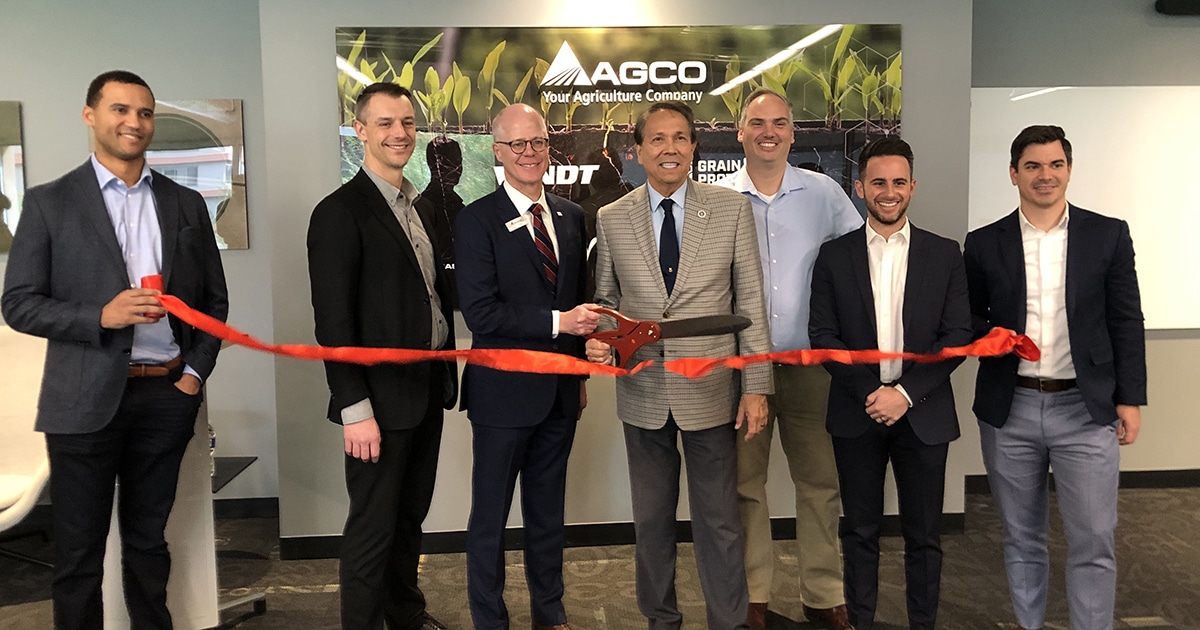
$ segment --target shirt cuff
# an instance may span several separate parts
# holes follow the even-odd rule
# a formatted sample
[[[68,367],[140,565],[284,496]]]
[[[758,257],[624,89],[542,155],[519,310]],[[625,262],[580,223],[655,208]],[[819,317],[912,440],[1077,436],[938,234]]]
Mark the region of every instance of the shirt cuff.
[[[368,397],[357,402],[342,409],[340,413],[343,426],[346,425],[357,423],[368,419],[374,417],[373,407]]]
[[[898,383],[894,385],[894,389],[898,391],[904,396],[908,403],[908,407],[911,409],[913,407],[913,403],[912,399],[901,384]]]
[[[183,368],[183,374],[189,374],[195,377],[203,386],[204,380],[198,373],[189,366],[185,364]]]
[[[551,311],[552,319],[552,323],[551,338],[554,339],[558,337],[559,331],[559,323],[560,311],[556,310]]]

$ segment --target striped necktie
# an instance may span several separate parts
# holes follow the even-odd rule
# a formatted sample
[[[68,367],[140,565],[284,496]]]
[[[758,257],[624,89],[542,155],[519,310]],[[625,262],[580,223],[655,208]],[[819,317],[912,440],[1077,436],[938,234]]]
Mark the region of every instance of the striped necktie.
[[[542,218],[542,208],[540,204],[533,204],[530,209],[533,219],[535,245],[540,255],[545,276],[553,288],[556,284],[558,266],[553,244],[548,231]]]

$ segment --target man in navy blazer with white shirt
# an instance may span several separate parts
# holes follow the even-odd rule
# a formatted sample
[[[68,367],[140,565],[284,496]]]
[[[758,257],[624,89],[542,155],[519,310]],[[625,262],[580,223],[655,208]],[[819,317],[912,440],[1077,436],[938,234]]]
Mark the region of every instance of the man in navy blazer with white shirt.
[[[832,378],[826,427],[832,437],[844,511],[840,532],[844,557],[844,580],[849,621],[859,630],[873,629],[878,593],[879,536],[883,517],[885,472],[890,461],[895,476],[903,535],[908,619],[910,629],[933,630],[938,609],[942,560],[940,529],[948,446],[960,434],[949,375],[963,361],[962,357],[937,362],[885,361],[877,365],[825,363]],[[905,214],[914,188],[911,148],[897,137],[875,140],[860,153],[860,175],[854,186],[868,207],[867,225],[821,246],[814,268],[809,329],[813,348],[929,353],[969,343],[971,332],[965,273],[957,243],[911,225]]]
[[[968,234],[964,252],[976,336],[998,325],[1030,336],[1042,351],[1040,361],[1024,361],[1013,355],[980,359],[973,410],[979,419],[984,461],[1005,529],[1005,560],[1014,610],[1021,628],[1032,630],[1043,627],[1048,585],[1048,472],[1052,467],[1068,545],[1067,586],[1071,628],[1112,629],[1116,582],[1114,530],[1117,522],[1119,445],[1133,444],[1140,428],[1140,405],[1147,403],[1144,327],[1132,242],[1127,223],[1070,205],[1065,198],[1072,167],[1071,145],[1060,127],[1037,125],[1023,129],[1010,146],[1010,179],[1019,192],[1021,206],[1008,216]]]
[[[505,182],[495,192],[472,203],[459,214],[455,226],[455,261],[460,306],[476,348],[515,348],[583,356],[584,335],[594,330],[600,317],[584,302],[587,288],[586,237],[582,208],[568,200],[544,192],[542,180],[549,163],[548,127],[539,113],[519,103],[503,109],[493,122],[494,154],[503,167]],[[461,404],[473,426],[472,508],[467,530],[468,599],[475,629],[505,629],[510,625],[504,600],[504,531],[518,473],[521,478],[526,568],[533,628],[566,628],[567,618],[563,605],[562,556],[565,537],[564,506],[567,462],[580,413],[586,405],[586,390],[581,377],[504,371],[468,364],[464,372]]]
[[[224,321],[228,310],[226,285],[211,222],[202,196],[149,169],[144,154],[154,134],[154,96],[143,79],[124,70],[101,73],[89,86],[82,118],[94,133],[95,151],[91,159],[59,179],[29,190],[9,257],[3,297],[3,315],[12,329],[49,339],[35,429],[46,434],[55,535],[55,575],[52,592],[56,628],[96,628],[103,620],[101,588],[106,540],[112,513],[115,482],[120,480],[118,507],[126,603],[133,628],[171,628],[165,593],[171,562],[163,532],[174,502],[181,459],[193,434],[202,383],[213,370],[221,341],[165,314],[152,289],[137,288],[143,276],[161,274],[166,291],[200,312]]]

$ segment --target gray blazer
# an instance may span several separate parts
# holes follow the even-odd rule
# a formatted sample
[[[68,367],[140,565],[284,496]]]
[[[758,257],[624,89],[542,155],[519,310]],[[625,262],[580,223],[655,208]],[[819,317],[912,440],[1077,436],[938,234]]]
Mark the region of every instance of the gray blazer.
[[[718,186],[688,181],[679,266],[672,295],[668,296],[660,270],[647,189],[645,184],[600,210],[597,220],[596,302],[639,320],[655,321],[722,314],[739,314],[749,318],[753,325],[737,334],[663,340],[643,347],[630,364],[652,359],[658,363],[634,375],[617,378],[617,414],[622,421],[641,428],[656,429],[665,425],[669,409],[681,430],[702,430],[732,422],[742,393],[773,393],[771,363],[758,363],[747,368],[740,377],[729,368],[719,368],[705,378],[691,380],[663,369],[661,361],[687,357],[721,357],[769,352],[769,338],[756,231],[750,203],[739,193]],[[612,321],[602,321],[602,327],[612,328]]]
[[[35,430],[49,433],[83,433],[97,431],[111,422],[124,391],[134,327],[106,331],[99,326],[102,307],[129,285],[125,263],[100,190],[91,160],[57,180],[29,189],[9,258],[0,308],[12,329],[49,339]],[[229,311],[222,265],[205,204],[200,195],[155,172],[152,181],[162,237],[162,272],[166,291],[194,308],[222,321]],[[171,317],[170,323],[185,362],[205,380],[213,369],[221,341]]]

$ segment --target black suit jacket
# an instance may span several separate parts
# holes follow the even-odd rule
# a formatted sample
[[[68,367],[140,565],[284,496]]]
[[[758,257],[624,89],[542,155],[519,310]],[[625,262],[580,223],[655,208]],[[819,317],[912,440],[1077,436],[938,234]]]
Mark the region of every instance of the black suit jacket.
[[[965,345],[971,341],[970,317],[963,261],[957,243],[911,225],[903,311],[904,352],[933,353],[945,348]],[[871,285],[865,226],[823,245],[816,260],[812,284],[809,333],[813,348],[861,350],[878,348],[874,301]],[[958,358],[932,363],[904,362],[899,382],[914,401],[907,417],[917,437],[925,444],[947,443],[960,435],[949,376],[964,359]],[[833,436],[851,438],[862,435],[873,422],[865,410],[865,398],[880,386],[880,373],[878,364],[845,365],[831,362],[823,364],[832,377],[826,428]]]
[[[429,349],[433,333],[429,296],[413,246],[377,186],[362,169],[355,177],[322,200],[312,212],[307,238],[309,272],[317,342],[324,346],[354,346]],[[424,418],[432,390],[441,393],[440,407],[452,408],[457,393],[457,364],[443,361],[368,366],[329,361],[324,364],[331,395],[327,418],[340,425],[342,409],[369,397],[379,428],[387,430],[414,428]],[[452,301],[437,251],[433,255],[438,274],[435,288],[441,300],[442,310],[450,329],[446,342],[439,349],[454,348]],[[428,234],[433,235],[431,209],[418,197],[415,207]]]
[[[567,311],[584,302],[587,290],[586,237],[583,211],[578,205],[547,192],[546,197],[558,247],[557,285],[552,287],[545,276],[539,254],[524,222],[511,231],[507,224],[520,215],[503,187],[469,205],[459,214],[455,226],[455,264],[460,308],[473,336],[472,348],[514,348],[560,353],[583,357],[584,338],[562,333],[552,339],[551,310]],[[557,395],[561,396],[565,412],[570,418],[578,415],[580,377],[509,372],[468,364],[464,370],[461,406],[472,422],[499,427],[530,427],[546,418]]]
[[[35,430],[50,433],[85,433],[100,430],[112,420],[123,394],[135,327],[106,331],[99,326],[102,307],[129,285],[128,273],[91,160],[58,179],[27,191],[18,230],[9,255],[2,305],[4,318],[13,329],[49,339]],[[193,308],[223,321],[228,314],[228,298],[221,262],[206,205],[199,194],[154,171],[152,183],[162,240],[162,274],[166,293],[174,295]],[[214,368],[221,341],[172,317],[169,321],[184,362],[206,380]]]
[[[1146,405],[1145,333],[1132,242],[1127,223],[1071,205],[1067,227],[1066,304],[1071,354],[1077,375],[1077,383],[1094,423],[1109,424],[1117,421],[1115,404]],[[967,235],[964,250],[973,322],[978,337],[997,325],[1023,334],[1026,324],[1026,291],[1024,253],[1018,210],[995,222],[974,231]],[[980,359],[973,410],[980,419],[996,427],[1004,426],[1009,414],[1020,360],[1014,354],[1001,357]]]

